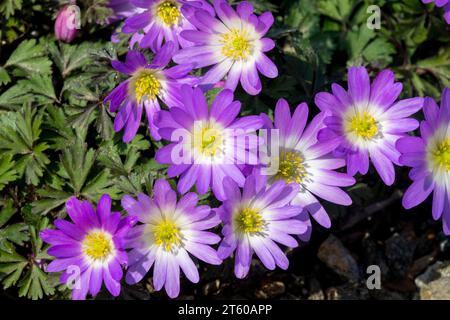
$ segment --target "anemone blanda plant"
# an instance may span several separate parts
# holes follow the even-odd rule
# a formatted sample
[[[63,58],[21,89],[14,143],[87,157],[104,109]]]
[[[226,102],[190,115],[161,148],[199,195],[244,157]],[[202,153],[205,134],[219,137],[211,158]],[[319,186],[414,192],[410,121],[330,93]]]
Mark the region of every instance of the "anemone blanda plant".
[[[290,108],[286,100],[280,99],[276,106],[274,114],[274,124],[266,114],[261,115],[264,121],[264,128],[269,130],[267,146],[276,146],[268,160],[272,161],[269,167],[261,170],[268,178],[268,182],[272,183],[279,180],[283,180],[287,183],[296,183],[299,187],[298,192],[291,203],[301,206],[321,225],[327,228],[331,226],[330,218],[316,196],[339,205],[350,205],[352,200],[340,187],[350,186],[355,183],[355,179],[347,174],[334,171],[345,166],[345,159],[335,158],[331,153],[336,147],[336,137],[325,141],[318,141],[317,134],[324,126],[323,121],[329,111],[323,111],[313,118],[311,122],[307,125],[309,109],[306,103],[299,104],[291,116]],[[308,240],[311,230],[307,233],[301,235],[302,240]],[[278,130],[278,135],[273,134],[273,130]]]
[[[196,83],[197,78],[187,75],[192,69],[192,65],[179,65],[172,67],[167,67],[176,48],[173,42],[167,42],[154,57],[152,62],[148,63],[144,55],[140,52],[135,50],[131,50],[127,53],[125,62],[116,61],[112,61],[112,65],[114,69],[129,76],[129,78],[118,85],[105,99],[105,103],[110,102],[110,112],[117,112],[114,123],[114,129],[116,132],[124,129],[123,141],[128,142],[133,139],[140,125],[143,108],[145,110],[147,117],[150,133],[155,140],[159,140],[160,137],[154,123],[154,114],[161,109],[159,101],[162,101],[166,106],[171,107],[180,105],[180,89],[183,84],[188,84],[192,85]]]
[[[210,186],[216,198],[222,201],[227,197],[223,187],[223,179],[228,176],[242,187],[245,180],[242,170],[244,165],[255,165],[259,162],[257,155],[253,153],[256,149],[259,140],[255,133],[262,125],[262,119],[258,116],[246,116],[238,118],[241,108],[241,102],[233,101],[234,96],[232,91],[225,89],[217,95],[209,110],[205,95],[199,87],[193,89],[188,86],[183,86],[181,91],[182,97],[182,107],[174,107],[167,111],[163,110],[158,113],[156,121],[161,137],[171,142],[156,152],[155,159],[161,164],[169,164],[168,177],[180,176],[177,187],[180,193],[186,193],[195,183],[198,194],[205,194]]]
[[[124,247],[124,238],[136,220],[133,216],[122,218],[120,212],[111,212],[111,198],[107,195],[102,195],[95,210],[87,200],[82,202],[73,196],[66,202],[66,210],[73,223],[62,219],[55,220],[54,224],[57,229],[48,229],[41,231],[40,235],[43,240],[51,245],[48,250],[48,254],[56,258],[47,267],[46,272],[63,272],[60,279],[61,283],[70,284],[72,288],[72,300],[84,300],[89,292],[93,296],[97,295],[104,283],[108,291],[114,296],[118,296],[121,288],[120,282],[123,275],[122,266],[127,265],[127,257]]]
[[[415,137],[411,136],[400,139],[397,143],[397,147],[402,154],[399,161],[404,165],[412,167],[409,176],[413,182],[404,194],[403,201],[403,206],[407,209],[414,207],[421,203],[433,192],[432,215],[435,220],[442,218],[443,226],[443,230],[446,235],[450,235],[450,91],[447,87],[442,94],[440,109],[432,98],[425,98],[424,109],[425,120],[421,122],[420,127],[421,137]]]
[[[290,235],[299,235],[307,232],[307,224],[295,218],[302,212],[302,207],[289,204],[298,192],[299,186],[295,184],[287,184],[283,181],[277,181],[268,187],[265,175],[253,174],[246,179],[242,192],[237,184],[230,178],[224,179],[224,187],[228,197],[221,207],[217,211],[224,224],[222,231],[224,237],[218,249],[219,258],[226,259],[235,251],[234,273],[239,278],[243,278],[249,273],[253,252],[257,255],[266,268],[273,270],[277,265],[284,270],[288,268],[289,262],[286,256],[277,243],[294,249],[299,243]]]
[[[189,46],[193,44],[179,36],[180,32],[184,30],[196,30],[196,27],[186,18],[192,14],[194,8],[200,8],[213,14],[213,9],[206,0],[130,0],[131,3],[139,9],[139,13],[126,18],[122,32],[132,34],[130,41],[130,48],[137,42],[141,48],[150,48],[153,52],[157,52],[165,42],[174,42],[176,48]]]
[[[315,98],[316,105],[323,111],[328,111],[331,115],[324,120],[326,127],[319,132],[319,142],[337,138],[337,147],[333,154],[338,157],[345,157],[347,162],[347,172],[352,176],[359,172],[364,175],[368,172],[370,159],[381,178],[386,185],[392,185],[395,179],[395,173],[394,164],[401,165],[399,161],[400,153],[395,146],[396,142],[409,132],[414,130],[419,126],[419,122],[409,116],[420,110],[423,104],[423,98],[419,97],[406,99],[395,102],[402,91],[402,84],[395,82],[394,72],[387,70],[382,70],[371,84],[366,67],[350,67],[348,73],[348,92],[338,84],[332,84],[332,94],[324,92],[318,93]]]
[[[131,230],[127,238],[127,247],[131,249],[129,253],[129,266],[126,276],[126,283],[134,284],[140,281],[153,265],[153,284],[155,289],[159,290],[164,286],[169,297],[173,298],[178,296],[180,289],[180,268],[189,280],[194,283],[199,282],[199,274],[196,266],[192,260],[190,254],[207,263],[215,265],[221,264],[216,251],[209,246],[220,242],[220,237],[215,234],[204,230],[215,227],[220,223],[220,219],[209,206],[203,205],[197,206],[198,196],[194,193],[187,193],[177,202],[177,195],[166,180],[158,179],[155,184],[153,190],[153,199],[141,193],[136,200],[129,196],[123,196],[122,205],[129,215],[137,218],[140,223]]]
[[[213,0],[216,15],[201,9],[196,9],[193,14],[188,17],[189,21],[199,30],[186,30],[181,32],[181,37],[195,44],[190,47],[182,49],[174,55],[174,61],[181,64],[190,62],[194,63],[196,68],[212,66],[201,79],[201,85],[212,86],[226,77],[225,88],[235,90],[239,82],[248,94],[255,95],[261,91],[262,87],[258,72],[269,78],[277,78],[278,70],[274,63],[264,53],[271,50],[275,47],[274,41],[264,36],[275,20],[270,12],[265,12],[258,17],[253,12],[253,6],[248,2],[240,2],[237,6],[236,11],[224,0]]]

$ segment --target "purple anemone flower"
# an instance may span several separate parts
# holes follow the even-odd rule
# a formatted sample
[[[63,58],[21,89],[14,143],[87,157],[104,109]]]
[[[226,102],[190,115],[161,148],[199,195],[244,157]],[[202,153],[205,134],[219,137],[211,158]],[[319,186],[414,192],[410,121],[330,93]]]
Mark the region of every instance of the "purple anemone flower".
[[[124,131],[123,141],[128,142],[132,140],[136,134],[140,124],[143,109],[145,108],[151,136],[158,141],[160,137],[154,123],[154,114],[161,109],[158,99],[169,107],[180,105],[180,87],[184,84],[195,84],[197,78],[187,75],[192,69],[192,65],[179,65],[167,68],[166,67],[170,61],[175,48],[173,42],[167,42],[155,56],[151,64],[149,64],[143,54],[138,51],[130,50],[127,54],[125,62],[116,61],[112,61],[112,65],[115,70],[131,76],[120,84],[105,98],[104,103],[110,101],[110,111],[114,112],[119,109],[114,122],[114,130],[117,132],[125,128]]]
[[[422,2],[426,4],[433,3],[438,7],[444,7],[444,17],[447,24],[450,24],[450,0],[422,0]]]
[[[447,88],[443,91],[440,109],[432,98],[425,98],[424,109],[425,120],[421,122],[420,127],[421,137],[404,137],[397,142],[397,146],[402,155],[399,161],[404,165],[412,167],[409,176],[413,182],[404,194],[403,201],[403,206],[407,209],[414,207],[421,203],[433,192],[432,214],[435,221],[442,217],[443,225],[443,230],[446,235],[450,235],[450,90]]]
[[[156,123],[159,128],[160,136],[172,142],[156,152],[155,159],[161,164],[170,164],[168,171],[169,178],[181,175],[178,185],[178,191],[183,194],[188,191],[195,183],[198,193],[205,194],[210,186],[216,198],[222,201],[227,197],[223,187],[223,179],[229,175],[239,186],[243,186],[245,178],[241,170],[244,165],[257,164],[257,155],[252,153],[257,147],[259,140],[255,133],[262,125],[262,119],[258,116],[249,116],[237,118],[240,111],[241,105],[239,101],[233,101],[233,92],[229,90],[224,90],[219,93],[213,102],[210,111],[205,97],[200,88],[193,89],[187,86],[182,86],[182,93],[183,108],[172,108],[168,111],[161,111],[157,116]]]
[[[350,205],[352,200],[340,187],[352,186],[356,180],[347,174],[334,171],[345,166],[345,160],[336,158],[331,153],[336,147],[336,138],[319,142],[317,136],[320,129],[324,128],[323,120],[327,116],[327,111],[319,113],[306,127],[309,110],[307,104],[303,103],[297,106],[291,118],[290,106],[284,99],[280,99],[276,106],[274,116],[274,125],[265,113],[261,115],[265,123],[264,127],[273,133],[273,129],[278,129],[278,141],[270,141],[270,145],[277,144],[277,150],[271,150],[279,154],[272,154],[273,159],[271,164],[274,168],[269,167],[264,169],[270,183],[283,179],[287,183],[296,183],[299,187],[298,192],[291,203],[301,206],[321,225],[327,228],[331,226],[330,218],[315,196],[340,205]],[[304,241],[309,240],[311,228],[308,232],[300,237]],[[274,134],[270,134],[269,139],[275,140]]]
[[[400,153],[395,147],[395,143],[408,132],[416,129],[419,125],[418,121],[409,117],[422,108],[423,98],[418,97],[402,100],[394,103],[402,91],[402,84],[394,82],[394,73],[388,69],[380,72],[371,85],[367,70],[363,67],[350,67],[348,74],[348,92],[336,83],[332,85],[332,94],[324,92],[318,93],[315,98],[316,105],[323,111],[328,110],[332,115],[323,120],[327,127],[321,130],[318,137],[320,141],[326,141],[330,139],[338,138],[335,155],[345,157],[347,161],[347,172],[352,176],[357,173],[366,174],[369,168],[369,157],[376,170],[386,185],[392,185],[395,179],[395,170],[393,164],[400,165],[399,161]]]
[[[113,13],[113,15],[108,18],[109,23],[115,22],[131,16],[141,12],[143,10],[134,6],[131,2],[130,0],[109,0],[108,3],[108,7],[112,9]]]
[[[126,246],[132,249],[129,253],[129,266],[126,278],[126,283],[133,284],[139,282],[153,265],[153,284],[155,289],[159,290],[164,286],[167,293],[171,298],[177,297],[180,290],[180,268],[189,280],[194,283],[199,282],[199,274],[197,268],[189,254],[209,264],[218,265],[222,263],[214,249],[209,246],[220,242],[220,237],[206,230],[217,226],[220,222],[219,218],[210,207],[205,205],[197,206],[198,196],[194,193],[185,194],[177,203],[177,196],[166,180],[158,179],[153,189],[153,199],[141,193],[136,200],[129,196],[122,197],[122,205],[129,215],[136,217],[141,224],[134,227],[129,234]]]
[[[218,252],[219,257],[223,259],[228,258],[235,250],[235,264],[234,268],[235,274],[238,278],[244,278],[248,273],[254,251],[266,268],[272,270],[277,266],[285,270],[288,268],[289,262],[286,256],[276,243],[292,248],[296,247],[299,243],[290,235],[300,235],[307,231],[306,223],[294,218],[302,212],[302,207],[289,205],[298,192],[298,185],[292,184],[286,185],[285,181],[278,181],[268,187],[265,176],[252,174],[246,179],[242,194],[238,185],[230,178],[224,179],[224,185],[228,198],[217,211],[224,223],[222,231],[224,238],[219,247]]]
[[[192,43],[180,37],[180,33],[184,30],[196,30],[196,28],[189,22],[187,18],[195,8],[200,8],[209,12],[213,13],[213,8],[204,0],[130,0],[130,2],[140,9],[141,12],[125,20],[125,24],[122,30],[125,33],[132,33],[133,35],[130,41],[130,47],[133,47],[135,43],[139,43],[139,46],[143,48],[150,48],[154,53],[159,51],[164,42],[174,42],[176,49],[192,45]]]
[[[127,265],[127,257],[124,247],[125,237],[134,223],[136,219],[132,217],[121,218],[120,212],[111,212],[111,199],[108,195],[104,195],[100,198],[96,211],[88,201],[81,202],[74,197],[70,198],[66,204],[66,210],[73,223],[62,219],[55,220],[56,230],[50,229],[43,230],[40,235],[43,240],[51,245],[47,253],[57,258],[47,266],[47,272],[59,272],[64,271],[60,279],[61,283],[73,285],[72,300],[84,300],[89,291],[93,297],[99,293],[103,282],[112,296],[119,296],[121,287],[120,282],[123,275],[122,266]],[[70,283],[75,280],[74,284]]]
[[[274,22],[274,18],[270,12],[266,12],[258,17],[253,12],[253,6],[248,2],[239,2],[236,12],[225,0],[214,0],[214,6],[217,17],[204,10],[197,10],[189,17],[190,21],[199,31],[191,30],[181,32],[181,37],[194,43],[194,46],[182,49],[174,55],[174,61],[181,64],[189,62],[195,63],[196,69],[214,65],[202,78],[201,85],[212,86],[221,80],[226,76],[225,88],[235,90],[239,82],[248,94],[255,95],[261,91],[262,87],[258,72],[269,78],[277,78],[278,70],[274,63],[264,53],[271,50],[275,47],[274,41],[264,36]]]

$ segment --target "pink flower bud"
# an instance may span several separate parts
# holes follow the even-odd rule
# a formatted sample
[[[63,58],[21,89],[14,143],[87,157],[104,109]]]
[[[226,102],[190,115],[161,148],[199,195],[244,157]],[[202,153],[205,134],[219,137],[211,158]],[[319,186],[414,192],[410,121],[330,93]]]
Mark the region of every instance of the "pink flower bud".
[[[80,14],[79,7],[75,5],[69,5],[64,7],[58,12],[55,24],[54,30],[56,39],[69,43],[76,37],[77,31],[80,27]]]

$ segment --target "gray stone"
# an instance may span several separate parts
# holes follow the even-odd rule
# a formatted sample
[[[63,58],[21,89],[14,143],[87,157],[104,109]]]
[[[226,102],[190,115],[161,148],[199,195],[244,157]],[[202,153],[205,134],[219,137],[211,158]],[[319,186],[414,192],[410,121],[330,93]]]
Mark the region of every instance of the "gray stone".
[[[413,257],[416,244],[411,241],[407,239],[402,235],[396,233],[387,240],[385,248],[385,253],[387,260],[391,273],[394,278],[403,278],[406,274],[413,260]]]
[[[415,283],[420,290],[419,298],[422,300],[450,300],[450,261],[446,261],[444,262],[438,261],[427,269],[426,271],[415,279]]]
[[[277,297],[285,293],[286,290],[284,282],[278,281],[267,280],[261,285],[261,289],[257,290],[255,294],[257,299],[268,299]]]
[[[355,260],[352,256],[349,251],[342,243],[339,239],[332,235],[330,235],[321,245],[318,251],[318,258],[328,266],[332,270],[343,278],[353,282],[357,282],[360,278],[360,272],[357,264]]]

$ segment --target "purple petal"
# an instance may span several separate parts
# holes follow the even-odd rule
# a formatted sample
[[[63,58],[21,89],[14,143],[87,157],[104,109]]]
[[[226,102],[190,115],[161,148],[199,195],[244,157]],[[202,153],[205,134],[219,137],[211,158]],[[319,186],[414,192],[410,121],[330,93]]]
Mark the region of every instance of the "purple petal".
[[[423,178],[413,182],[407,190],[404,195],[402,202],[403,206],[407,209],[409,209],[416,206],[425,200],[429,195],[433,191],[435,184],[431,179],[427,178]]]

